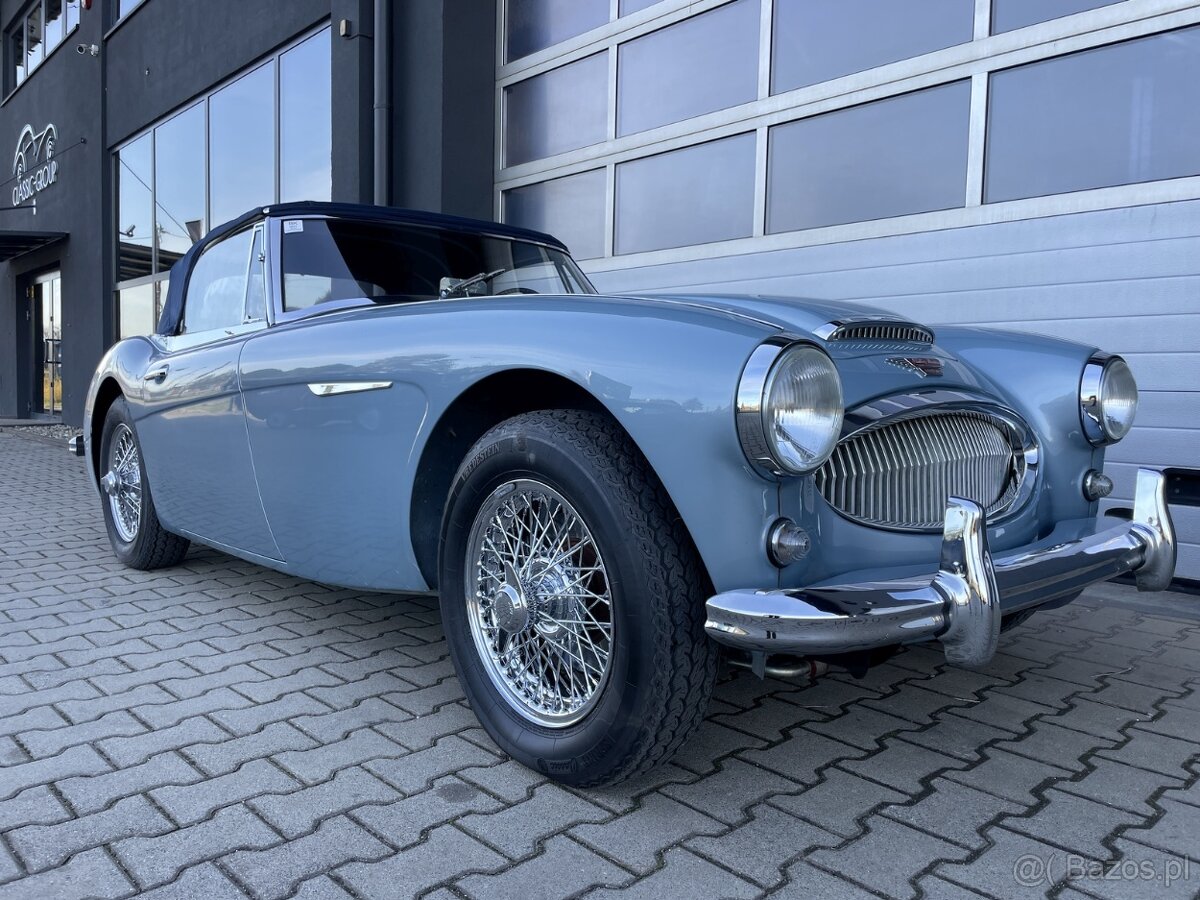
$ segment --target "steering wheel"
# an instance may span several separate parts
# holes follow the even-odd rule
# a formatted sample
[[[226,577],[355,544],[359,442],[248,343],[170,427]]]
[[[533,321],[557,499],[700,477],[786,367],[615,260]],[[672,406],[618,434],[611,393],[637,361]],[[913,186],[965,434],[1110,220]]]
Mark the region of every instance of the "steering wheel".
[[[498,292],[497,295],[522,294],[537,294],[540,292],[526,287],[519,286],[517,287],[509,288]]]

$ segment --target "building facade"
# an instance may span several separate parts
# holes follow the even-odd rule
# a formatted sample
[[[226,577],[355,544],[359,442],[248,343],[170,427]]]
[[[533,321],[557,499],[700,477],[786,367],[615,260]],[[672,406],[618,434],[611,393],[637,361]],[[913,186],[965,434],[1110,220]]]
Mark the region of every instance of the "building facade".
[[[1200,4],[1193,0],[422,0],[255,0],[0,0],[4,36],[0,142],[15,154],[0,201],[0,417],[57,414],[78,422],[88,377],[104,349],[121,336],[151,330],[172,261],[207,229],[256,205],[291,199],[370,200],[494,219],[546,229],[564,238],[601,290],[722,291],[787,294],[872,303],[927,323],[981,324],[1072,337],[1126,355],[1143,389],[1138,426],[1108,454],[1116,504],[1129,503],[1137,464],[1200,470]],[[1200,579],[1200,512],[1180,504],[1181,576]]]

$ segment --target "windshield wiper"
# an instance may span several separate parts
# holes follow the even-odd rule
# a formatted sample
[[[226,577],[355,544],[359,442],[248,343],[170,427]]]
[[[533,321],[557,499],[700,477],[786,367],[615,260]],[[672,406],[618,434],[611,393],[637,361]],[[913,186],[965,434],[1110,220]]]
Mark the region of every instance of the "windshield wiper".
[[[447,299],[458,296],[464,296],[466,291],[475,285],[489,280],[505,272],[506,268],[502,267],[489,272],[482,272],[458,282],[451,287],[443,288],[440,292],[441,299]]]

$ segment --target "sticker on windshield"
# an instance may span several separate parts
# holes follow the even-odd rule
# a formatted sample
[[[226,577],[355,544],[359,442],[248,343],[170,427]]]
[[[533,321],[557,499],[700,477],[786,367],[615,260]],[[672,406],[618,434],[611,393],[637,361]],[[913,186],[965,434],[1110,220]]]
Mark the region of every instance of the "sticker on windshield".
[[[283,223],[283,229],[284,233],[292,233],[303,232],[304,228],[303,220],[285,220]]]

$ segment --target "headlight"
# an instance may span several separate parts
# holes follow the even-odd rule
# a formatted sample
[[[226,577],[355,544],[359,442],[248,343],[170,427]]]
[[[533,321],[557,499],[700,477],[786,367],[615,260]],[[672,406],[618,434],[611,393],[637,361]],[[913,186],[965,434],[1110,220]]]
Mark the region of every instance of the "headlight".
[[[1126,362],[1119,356],[1098,353],[1092,357],[1084,367],[1080,388],[1081,420],[1085,436],[1094,445],[1112,444],[1120,440],[1130,431],[1136,414],[1138,395],[1136,382]]]
[[[737,427],[743,449],[752,463],[778,475],[800,475],[816,469],[826,461],[836,445],[841,429],[844,409],[840,379],[832,360],[815,346],[776,339],[765,343],[754,351],[744,370],[737,397]]]

